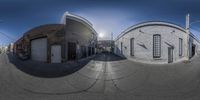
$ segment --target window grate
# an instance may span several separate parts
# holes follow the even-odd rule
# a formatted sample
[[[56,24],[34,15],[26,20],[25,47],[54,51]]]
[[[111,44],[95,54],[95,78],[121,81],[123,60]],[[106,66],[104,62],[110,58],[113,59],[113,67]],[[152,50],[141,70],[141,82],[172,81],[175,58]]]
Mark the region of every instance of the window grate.
[[[154,35],[153,36],[153,58],[160,58],[161,56],[161,35],[160,34],[156,34]]]

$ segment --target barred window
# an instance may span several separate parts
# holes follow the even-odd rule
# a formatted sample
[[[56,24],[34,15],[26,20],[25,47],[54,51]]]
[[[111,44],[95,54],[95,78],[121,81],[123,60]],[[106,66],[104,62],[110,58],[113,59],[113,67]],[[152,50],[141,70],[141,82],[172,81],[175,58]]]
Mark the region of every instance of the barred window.
[[[134,38],[131,38],[130,41],[130,55],[133,56],[134,56]]]
[[[179,38],[179,56],[182,56],[183,50],[183,39],[181,38]]]
[[[159,34],[154,34],[153,37],[153,58],[160,58],[161,56],[161,35]]]

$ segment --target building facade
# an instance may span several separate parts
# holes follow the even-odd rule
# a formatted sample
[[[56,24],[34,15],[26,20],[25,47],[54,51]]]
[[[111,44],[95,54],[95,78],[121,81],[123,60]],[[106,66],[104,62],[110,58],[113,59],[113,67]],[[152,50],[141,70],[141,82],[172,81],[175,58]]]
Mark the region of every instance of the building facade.
[[[66,12],[63,16],[61,24],[49,24],[40,26],[32,29],[24,34],[23,37],[16,41],[15,46],[14,45],[16,54],[28,59],[31,59],[37,61],[53,63],[58,63],[65,62],[71,60],[76,60],[90,56],[95,54],[97,39],[97,34],[90,23],[85,19],[79,16],[73,14],[67,13]]]
[[[97,51],[98,53],[107,52],[112,52],[113,54],[114,48],[114,41],[112,40],[99,40],[97,44]]]
[[[11,42],[8,46],[8,50],[6,51],[10,52],[13,52],[13,48],[14,44],[12,43]]]
[[[126,58],[132,60],[145,63],[152,63],[159,64],[177,62],[187,60],[188,57],[191,58],[195,55],[196,55],[199,48],[200,44],[198,40],[192,33],[188,34],[187,33],[185,29],[177,25],[171,23],[163,22],[144,22],[146,23],[142,23],[132,26],[124,31],[119,35],[115,41],[115,54]]]

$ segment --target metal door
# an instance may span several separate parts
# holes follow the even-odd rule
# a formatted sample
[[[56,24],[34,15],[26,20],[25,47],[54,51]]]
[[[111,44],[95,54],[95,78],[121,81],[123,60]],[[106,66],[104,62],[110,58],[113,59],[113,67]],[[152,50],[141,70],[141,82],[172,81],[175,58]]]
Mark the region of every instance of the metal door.
[[[36,39],[31,41],[31,59],[33,60],[45,62],[47,61],[47,38],[39,38],[41,39]]]
[[[61,63],[61,46],[59,45],[54,45],[52,46],[51,47],[51,62],[54,63]]]
[[[173,48],[172,47],[168,47],[168,63],[172,63],[173,61]]]
[[[76,58],[76,43],[69,42],[68,45],[68,60],[75,60]]]

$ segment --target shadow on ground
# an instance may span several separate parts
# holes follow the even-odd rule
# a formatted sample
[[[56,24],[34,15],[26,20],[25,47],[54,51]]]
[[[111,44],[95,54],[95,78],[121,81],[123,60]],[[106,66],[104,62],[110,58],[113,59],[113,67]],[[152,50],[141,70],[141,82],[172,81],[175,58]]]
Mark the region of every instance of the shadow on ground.
[[[29,60],[22,60],[18,59],[15,55],[11,54],[8,54],[8,56],[10,63],[14,64],[16,68],[30,75],[32,75],[38,77],[51,78],[56,77],[60,77],[64,76],[69,75],[79,70],[88,64],[91,60],[98,61],[114,61],[121,60],[124,58],[118,57],[112,57],[115,56],[115,55],[107,53],[105,54],[99,54],[95,56],[90,57],[76,61],[69,61],[71,62],[57,64],[45,63]]]
[[[80,61],[73,61],[66,63],[55,64],[39,62],[30,60],[22,60],[18,59],[15,55],[9,54],[8,55],[8,56],[10,63],[14,64],[16,68],[30,75],[32,75],[38,77],[43,77],[47,78],[60,77],[68,75],[73,73],[79,70],[87,64],[89,63],[92,58],[92,57],[85,59],[84,59]]]
[[[116,55],[112,53],[102,53],[98,55],[102,57],[97,57],[93,59],[96,61],[116,61],[125,60],[126,58],[125,57],[121,57]]]

